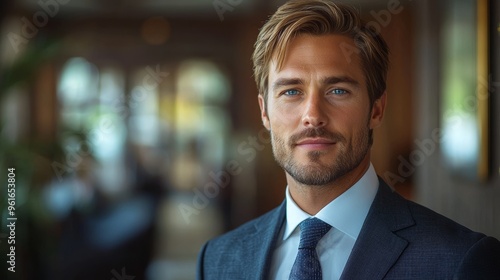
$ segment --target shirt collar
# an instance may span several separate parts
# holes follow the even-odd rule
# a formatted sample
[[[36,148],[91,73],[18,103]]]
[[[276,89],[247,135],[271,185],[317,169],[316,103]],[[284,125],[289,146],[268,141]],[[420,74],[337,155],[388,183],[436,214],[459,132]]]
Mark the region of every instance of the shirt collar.
[[[377,192],[379,183],[376,173],[372,164],[370,162],[370,166],[363,176],[351,187],[338,197],[332,201],[319,211],[315,216],[320,219],[329,224],[333,227],[355,239],[357,238],[373,201]],[[293,200],[287,186],[286,191],[286,225],[283,237],[284,241],[291,235],[302,221],[312,216],[303,211]]]

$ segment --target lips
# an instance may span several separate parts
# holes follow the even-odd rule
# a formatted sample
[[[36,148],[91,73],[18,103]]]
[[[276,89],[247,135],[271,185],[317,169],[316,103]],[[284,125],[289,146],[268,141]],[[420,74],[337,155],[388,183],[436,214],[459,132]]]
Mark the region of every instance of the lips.
[[[328,148],[332,145],[336,144],[336,142],[330,139],[320,138],[308,138],[306,139],[300,140],[300,141],[296,143],[296,147],[308,149],[318,150],[319,149],[324,149]]]
[[[304,139],[296,143],[296,145],[328,145],[335,144],[335,141],[329,139],[321,138],[307,138],[309,139]]]
[[[328,149],[337,144],[345,141],[345,138],[339,133],[329,131],[322,127],[322,128],[311,129],[307,129],[298,133],[292,135],[289,140],[291,147],[307,149],[308,150]]]

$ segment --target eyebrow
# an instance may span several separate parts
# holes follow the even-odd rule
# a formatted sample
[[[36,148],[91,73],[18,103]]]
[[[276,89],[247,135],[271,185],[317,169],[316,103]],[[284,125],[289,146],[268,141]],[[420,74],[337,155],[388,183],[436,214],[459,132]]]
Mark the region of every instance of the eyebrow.
[[[353,86],[358,87],[360,86],[360,83],[356,80],[350,77],[346,76],[334,76],[330,77],[326,77],[321,80],[322,84],[326,84],[328,85],[332,84],[345,83],[349,84]]]
[[[356,87],[360,87],[360,83],[356,80],[350,77],[346,76],[329,76],[331,77],[326,77],[322,79],[321,78],[321,83],[325,85],[329,85],[341,83],[346,83]],[[279,88],[281,87],[293,85],[301,85],[305,84],[303,80],[298,78],[279,78],[274,82],[272,86],[272,90],[275,91]]]
[[[303,80],[296,78],[279,78],[274,82],[272,87],[273,91],[276,91],[278,88],[291,85],[302,85],[304,84]]]

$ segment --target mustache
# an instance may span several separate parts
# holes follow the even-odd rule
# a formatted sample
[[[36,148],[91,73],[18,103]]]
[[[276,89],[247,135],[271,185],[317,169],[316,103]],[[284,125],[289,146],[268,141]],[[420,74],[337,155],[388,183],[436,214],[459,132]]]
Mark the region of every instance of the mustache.
[[[293,135],[289,138],[290,143],[292,146],[294,145],[301,140],[307,138],[324,138],[330,140],[334,142],[338,142],[345,141],[345,137],[339,133],[329,131],[324,128],[311,128],[302,131]]]

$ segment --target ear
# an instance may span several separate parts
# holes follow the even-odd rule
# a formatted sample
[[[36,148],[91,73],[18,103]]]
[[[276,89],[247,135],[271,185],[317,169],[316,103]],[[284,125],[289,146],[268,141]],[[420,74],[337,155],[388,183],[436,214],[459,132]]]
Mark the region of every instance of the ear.
[[[261,117],[264,127],[266,127],[267,130],[270,130],[270,123],[268,115],[266,110],[266,106],[264,98],[262,94],[259,94],[258,96],[258,100],[261,112]]]
[[[377,127],[381,125],[385,111],[387,94],[384,92],[381,97],[374,102],[371,112],[370,121],[370,128],[372,129]]]

